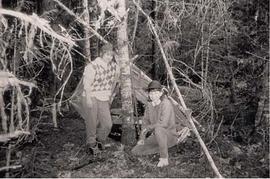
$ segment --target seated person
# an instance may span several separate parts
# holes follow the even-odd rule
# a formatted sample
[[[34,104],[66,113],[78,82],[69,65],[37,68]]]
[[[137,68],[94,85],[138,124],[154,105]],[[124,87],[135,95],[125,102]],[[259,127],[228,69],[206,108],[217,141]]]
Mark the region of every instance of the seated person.
[[[165,91],[163,89],[161,84],[157,81],[153,80],[148,86],[147,90],[149,93],[150,102],[147,104],[144,115],[142,125],[142,131],[140,135],[140,138],[136,146],[132,150],[133,155],[147,155],[157,153],[159,152],[160,155],[159,162],[156,167],[163,167],[169,165],[168,158],[168,148],[173,146],[177,144],[177,136],[175,120],[175,115],[174,108],[172,102],[168,98]],[[145,137],[149,132],[152,133],[149,137]]]

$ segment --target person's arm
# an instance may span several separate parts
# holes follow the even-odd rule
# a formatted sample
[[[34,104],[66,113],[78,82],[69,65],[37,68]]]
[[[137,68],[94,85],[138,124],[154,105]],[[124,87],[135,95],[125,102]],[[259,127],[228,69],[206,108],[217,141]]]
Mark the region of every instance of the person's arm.
[[[86,97],[88,105],[91,106],[92,106],[92,101],[90,95],[91,91],[91,87],[94,81],[95,71],[92,65],[93,64],[88,64],[85,68],[83,75],[83,83]]]
[[[118,88],[117,84],[120,82],[120,68],[118,63],[116,63],[116,74],[113,82],[111,94],[110,104],[111,104],[117,92]]]

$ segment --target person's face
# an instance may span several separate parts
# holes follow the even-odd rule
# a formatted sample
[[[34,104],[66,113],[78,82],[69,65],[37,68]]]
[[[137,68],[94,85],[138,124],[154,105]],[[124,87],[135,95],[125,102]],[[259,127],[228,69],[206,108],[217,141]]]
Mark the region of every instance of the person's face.
[[[162,92],[160,90],[156,89],[153,90],[152,89],[149,93],[149,96],[152,101],[155,101],[160,100],[161,95],[162,97]]]
[[[109,61],[113,58],[113,52],[112,51],[108,51],[104,53],[103,58],[104,60],[108,62]]]

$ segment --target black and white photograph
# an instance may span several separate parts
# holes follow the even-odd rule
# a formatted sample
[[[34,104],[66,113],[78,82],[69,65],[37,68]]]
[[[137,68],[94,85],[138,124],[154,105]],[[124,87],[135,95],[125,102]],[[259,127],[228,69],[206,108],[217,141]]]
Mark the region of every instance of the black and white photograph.
[[[0,0],[0,178],[270,178],[269,167],[270,154],[269,147],[269,131],[270,125],[269,110],[269,0]]]

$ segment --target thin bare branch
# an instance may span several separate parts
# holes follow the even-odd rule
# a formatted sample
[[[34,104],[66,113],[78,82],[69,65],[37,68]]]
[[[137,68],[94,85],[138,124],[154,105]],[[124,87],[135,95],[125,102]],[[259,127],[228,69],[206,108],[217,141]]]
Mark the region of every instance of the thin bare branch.
[[[58,34],[51,28],[49,24],[46,20],[39,17],[35,14],[34,14],[31,16],[25,14],[20,12],[12,11],[14,10],[9,10],[1,8],[0,9],[0,14],[12,16],[20,19],[23,21],[27,22],[28,23],[32,23],[30,24],[35,25],[38,27],[43,31],[62,42],[64,42],[72,46],[75,45],[75,42],[71,39]]]
[[[12,169],[17,169],[22,167],[22,165],[11,165],[13,166],[8,166],[2,167],[0,168],[0,172],[5,171]]]
[[[12,139],[13,138],[17,138],[22,135],[28,135],[31,133],[27,131],[17,130],[16,131],[12,133],[2,134],[0,136],[0,142],[6,142]]]
[[[95,30],[93,28],[88,25],[90,24],[86,22],[79,17],[74,13],[71,10],[58,0],[52,0],[55,2],[68,13],[72,16],[75,17],[76,20],[83,25],[89,29],[92,33],[96,35],[96,37],[100,39],[103,42],[107,44],[108,43],[109,43],[106,39],[102,38],[104,37],[102,36]]]

